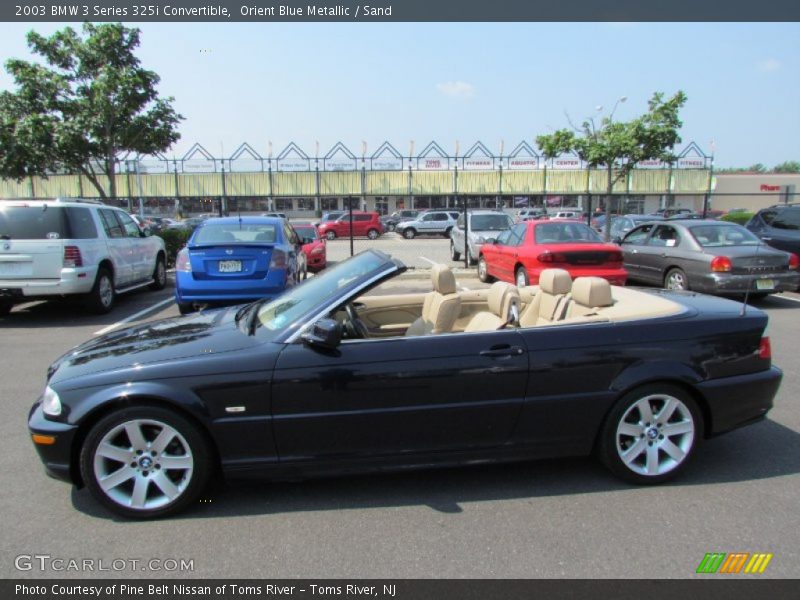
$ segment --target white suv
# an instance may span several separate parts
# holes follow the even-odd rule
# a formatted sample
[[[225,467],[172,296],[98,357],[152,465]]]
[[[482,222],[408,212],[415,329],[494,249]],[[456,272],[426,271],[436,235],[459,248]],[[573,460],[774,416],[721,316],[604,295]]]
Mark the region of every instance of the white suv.
[[[98,313],[107,313],[113,308],[116,294],[149,285],[153,289],[163,289],[166,284],[166,254],[164,241],[141,229],[126,211],[94,201],[70,199],[57,201],[0,201],[0,316],[8,314],[15,303],[68,295],[85,294],[89,308]]]
[[[460,213],[456,210],[431,210],[419,214],[415,219],[398,223],[395,230],[407,239],[412,239],[418,235],[423,234],[438,234],[446,237],[450,237],[450,232],[455,225]]]

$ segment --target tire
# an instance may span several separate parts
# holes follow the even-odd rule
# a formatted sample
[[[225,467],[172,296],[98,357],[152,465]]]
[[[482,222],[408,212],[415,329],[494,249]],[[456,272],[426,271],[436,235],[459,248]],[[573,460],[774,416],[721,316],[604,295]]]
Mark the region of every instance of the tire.
[[[488,274],[488,267],[484,256],[480,256],[478,262],[478,276],[481,282],[488,283],[493,282],[495,278]]]
[[[672,268],[667,273],[664,279],[664,288],[672,290],[684,290],[688,291],[690,288],[685,272],[679,268]]]
[[[165,408],[150,406],[136,406],[115,411],[102,419],[91,429],[81,448],[80,457],[80,469],[83,480],[95,499],[114,513],[129,518],[156,518],[176,513],[195,502],[206,486],[213,468],[211,453],[203,433],[183,416]]]
[[[158,290],[163,290],[166,286],[167,281],[166,264],[163,255],[159,254],[156,260],[156,263],[153,274],[153,283],[150,284],[149,289],[157,291]]]
[[[186,315],[191,313],[195,311],[194,307],[192,303],[187,303],[177,302],[178,309],[181,315]]]
[[[330,230],[328,231],[327,231],[325,235],[327,240],[331,241],[335,239],[336,239],[336,234],[334,231]]]
[[[451,232],[453,228],[451,227],[447,227],[443,235],[444,235],[445,238],[450,238]]]
[[[374,229],[370,229],[367,233],[367,237],[371,240],[376,240],[379,236],[379,235],[378,231]]]
[[[676,476],[685,466],[702,440],[703,420],[698,406],[688,393],[679,387],[664,382],[644,386],[625,394],[612,408],[605,421],[599,439],[598,453],[601,460],[614,474],[623,479],[638,484],[657,484]],[[666,409],[670,413],[661,417]]]
[[[402,233],[403,237],[406,239],[413,239],[416,235],[416,231],[412,228],[406,228]]]
[[[113,309],[115,302],[116,294],[115,292],[113,278],[110,271],[106,267],[101,267],[98,271],[94,285],[91,291],[88,295],[88,304],[91,310],[97,314],[107,314]]]
[[[450,246],[450,250],[451,260],[454,261],[460,261],[461,259],[461,254],[456,249],[454,242],[451,240]]]
[[[518,288],[523,287],[530,285],[530,281],[529,276],[525,267],[521,266],[516,270],[515,277],[515,283]]]
[[[391,223],[387,225],[387,231],[392,232],[394,232],[396,229],[396,224]]]
[[[0,317],[7,316],[11,311],[13,306],[13,302],[4,301],[0,301]]]

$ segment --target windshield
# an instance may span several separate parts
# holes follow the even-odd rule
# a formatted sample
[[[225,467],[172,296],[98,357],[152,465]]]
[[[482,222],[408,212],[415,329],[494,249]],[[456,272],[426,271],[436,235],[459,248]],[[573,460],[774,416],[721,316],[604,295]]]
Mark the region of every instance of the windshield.
[[[198,229],[192,244],[193,246],[202,245],[238,243],[275,243],[277,234],[275,225],[269,224],[241,224],[237,222],[208,224]]]
[[[285,293],[259,308],[256,325],[272,331],[281,330],[294,323],[301,317],[339,296],[344,289],[372,273],[376,274],[393,263],[389,262],[385,256],[371,251],[365,251],[352,258],[327,269],[320,274],[303,282],[301,285],[295,286]]]
[[[570,243],[602,243],[601,238],[590,228],[584,224],[567,222],[565,223],[549,222],[538,225],[535,230],[535,239],[537,244]]]
[[[690,228],[690,231],[695,239],[701,246],[706,247],[737,246],[755,246],[761,243],[759,238],[743,227],[734,225],[704,225]]]
[[[493,214],[489,215],[472,215],[470,222],[471,228],[476,231],[501,231],[509,228],[512,224],[511,218],[504,214]]]

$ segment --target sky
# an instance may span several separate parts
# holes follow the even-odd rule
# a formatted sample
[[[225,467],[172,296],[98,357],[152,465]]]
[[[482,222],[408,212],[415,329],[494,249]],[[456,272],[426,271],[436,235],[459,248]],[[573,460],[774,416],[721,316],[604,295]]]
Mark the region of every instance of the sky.
[[[360,156],[362,141],[366,141],[368,156],[387,140],[406,156],[412,139],[417,154],[433,139],[452,155],[458,142],[462,153],[479,140],[497,154],[504,140],[506,154],[522,140],[534,145],[534,137],[609,112],[621,96],[628,99],[616,106],[615,119],[632,119],[647,110],[647,101],[656,90],[670,95],[682,89],[689,98],[681,113],[683,147],[693,140],[710,155],[713,144],[716,167],[745,167],[759,162],[769,167],[787,160],[800,160],[800,23],[183,23],[126,23],[142,30],[139,55],[143,65],[161,75],[160,94],[175,97],[175,108],[186,118],[180,125],[181,139],[166,155],[181,158],[196,141],[215,155],[229,155],[245,141],[266,157],[269,140],[276,155],[292,141],[312,155],[319,140],[321,156],[340,141]],[[23,37],[30,28],[47,35],[64,25],[0,23],[0,60],[31,57]],[[13,89],[13,81],[0,70],[0,89]]]

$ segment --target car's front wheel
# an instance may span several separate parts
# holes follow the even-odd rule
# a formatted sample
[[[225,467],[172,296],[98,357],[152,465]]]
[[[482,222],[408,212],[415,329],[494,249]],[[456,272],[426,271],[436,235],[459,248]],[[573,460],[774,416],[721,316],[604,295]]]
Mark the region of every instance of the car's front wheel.
[[[89,301],[89,305],[92,311],[98,314],[105,314],[111,311],[114,306],[116,296],[112,274],[107,268],[101,267],[98,271],[94,285],[88,296]]]
[[[327,240],[334,240],[336,237],[336,233],[333,231],[331,230],[325,233],[325,235]]]
[[[156,263],[153,274],[153,281],[149,286],[151,290],[161,290],[165,288],[167,281],[166,264],[163,255],[159,254],[156,260]]]
[[[408,228],[403,231],[403,237],[406,239],[413,239],[416,235],[416,231],[412,228]]]
[[[682,388],[664,383],[644,386],[626,394],[614,406],[605,421],[599,442],[598,453],[603,463],[618,476],[633,483],[646,484],[659,483],[675,476],[687,463],[702,438],[703,426],[702,416],[695,401]]]
[[[481,282],[490,283],[494,281],[494,277],[490,276],[488,273],[488,266],[486,260],[484,256],[480,256],[478,262],[478,276]]]
[[[378,231],[374,229],[370,229],[367,233],[367,237],[371,240],[376,240],[379,236],[379,235]]]
[[[102,504],[112,511],[125,517],[140,518],[160,517],[178,512],[197,500],[207,483],[212,470],[211,454],[203,434],[189,420],[170,410],[152,406],[140,406],[118,410],[101,419],[90,431],[81,449],[80,460],[81,475],[92,495]]]
[[[664,288],[671,290],[689,290],[689,284],[685,272],[679,268],[674,268],[669,270],[665,277],[664,284]]]
[[[14,303],[7,301],[0,301],[0,317],[6,316],[10,313]]]

